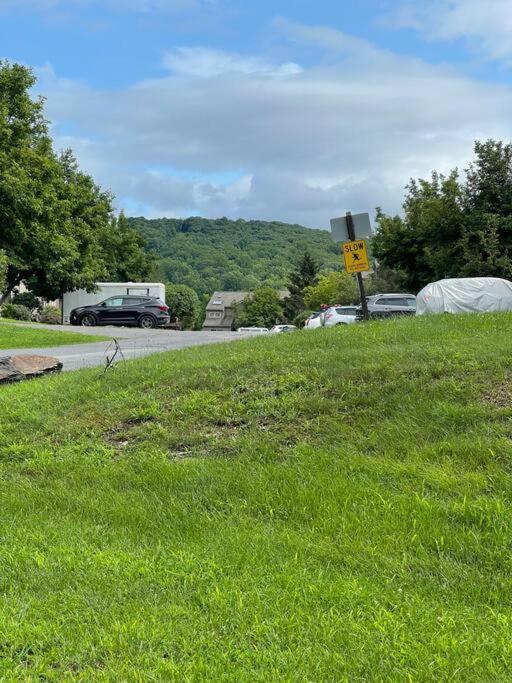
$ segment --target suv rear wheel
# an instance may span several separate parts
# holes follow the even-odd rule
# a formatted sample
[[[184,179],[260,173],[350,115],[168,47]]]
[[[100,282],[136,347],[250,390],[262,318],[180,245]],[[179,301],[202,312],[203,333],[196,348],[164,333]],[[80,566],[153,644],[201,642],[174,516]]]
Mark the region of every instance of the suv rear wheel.
[[[138,324],[140,328],[147,329],[152,329],[156,326],[156,322],[153,316],[149,315],[142,315],[139,319]]]

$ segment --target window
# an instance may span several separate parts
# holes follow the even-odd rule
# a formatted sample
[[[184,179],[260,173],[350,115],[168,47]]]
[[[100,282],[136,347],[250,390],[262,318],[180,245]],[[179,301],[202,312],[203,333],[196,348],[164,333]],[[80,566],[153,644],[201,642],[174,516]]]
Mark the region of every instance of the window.
[[[382,297],[375,302],[376,305],[381,306],[404,306],[403,299],[402,299],[391,297]]]
[[[211,318],[221,318],[223,313],[215,311],[211,311],[208,313],[208,317]]]
[[[104,302],[107,307],[115,307],[122,306],[123,304],[123,298],[119,297],[120,298],[114,298],[108,299]]]
[[[356,308],[354,307],[345,307],[343,308],[336,308],[336,312],[340,315],[356,315]]]
[[[128,297],[130,298],[124,298],[123,301],[123,306],[139,306],[146,302],[144,301],[147,301],[142,298],[132,297]]]
[[[414,309],[416,309],[417,305],[416,304],[416,300],[412,298],[407,298],[405,299],[407,307]]]

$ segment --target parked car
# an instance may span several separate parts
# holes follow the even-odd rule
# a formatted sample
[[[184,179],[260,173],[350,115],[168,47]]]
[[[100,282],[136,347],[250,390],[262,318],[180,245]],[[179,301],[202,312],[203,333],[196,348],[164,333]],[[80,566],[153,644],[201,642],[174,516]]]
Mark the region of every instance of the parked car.
[[[128,295],[126,296],[113,296],[97,304],[79,307],[74,309],[70,312],[70,324],[75,325],[91,326],[102,325],[129,325],[138,326],[145,329],[149,329],[168,324],[170,320],[169,309],[159,297]]]
[[[411,294],[394,294],[380,294],[367,297],[367,302],[370,319],[380,319],[392,317],[400,315],[415,315],[416,311],[416,296]],[[363,320],[362,306],[358,306],[356,316],[358,321]]]
[[[323,317],[324,311],[322,310],[312,314],[309,318],[307,318],[304,325],[305,329],[317,329],[323,326]]]
[[[297,330],[297,327],[295,325],[285,324],[281,324],[279,325],[275,325],[270,329],[270,333],[287,333],[292,332]]]
[[[269,333],[269,332],[268,328],[258,327],[242,327],[238,328],[237,332],[243,333],[258,334],[265,334]]]
[[[325,311],[323,318],[323,325],[326,327],[332,327],[338,325],[343,325],[355,323],[357,307],[355,306],[332,306]]]

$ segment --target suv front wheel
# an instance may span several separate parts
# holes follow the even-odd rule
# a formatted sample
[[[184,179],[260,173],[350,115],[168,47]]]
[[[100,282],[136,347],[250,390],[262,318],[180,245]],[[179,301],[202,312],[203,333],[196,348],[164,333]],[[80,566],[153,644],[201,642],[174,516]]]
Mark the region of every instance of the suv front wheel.
[[[80,318],[80,325],[85,326],[96,326],[97,323],[96,318],[93,314],[87,313]]]

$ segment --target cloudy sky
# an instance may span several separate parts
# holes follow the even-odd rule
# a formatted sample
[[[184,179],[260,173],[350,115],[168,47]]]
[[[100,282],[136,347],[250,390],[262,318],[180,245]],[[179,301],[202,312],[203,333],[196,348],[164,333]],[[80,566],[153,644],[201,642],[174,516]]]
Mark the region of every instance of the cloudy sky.
[[[58,148],[72,147],[84,169],[116,194],[116,204],[130,215],[163,216],[197,215],[273,219],[326,228],[331,217],[347,211],[372,211],[378,205],[388,212],[399,211],[407,179],[468,164],[475,138],[512,138],[512,2],[506,0],[360,0],[356,3],[339,0],[59,0],[0,0],[0,57],[30,65],[39,76],[38,91],[47,97],[47,113]]]

